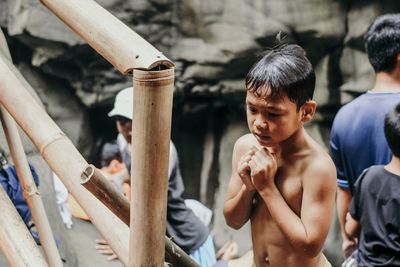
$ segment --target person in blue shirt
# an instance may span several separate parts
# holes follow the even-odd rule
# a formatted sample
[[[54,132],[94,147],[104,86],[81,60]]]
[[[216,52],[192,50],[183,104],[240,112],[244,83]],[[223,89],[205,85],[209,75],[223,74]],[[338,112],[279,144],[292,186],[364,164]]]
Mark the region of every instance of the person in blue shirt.
[[[9,164],[4,151],[0,148],[0,184],[4,189],[7,194],[27,227],[31,233],[36,243],[40,245],[40,242],[32,217],[29,207],[25,199],[24,194],[24,190],[19,181],[15,166]],[[35,185],[38,187],[39,185],[39,178],[33,166],[29,163],[30,170],[31,170]]]
[[[390,162],[386,165],[375,165],[365,170],[357,180],[353,188],[353,196],[349,212],[346,219],[345,230],[349,236],[358,240],[358,261],[357,266],[362,267],[385,266],[400,267],[400,151],[400,101],[397,106],[393,109],[385,116],[384,127],[385,136],[393,156]]]
[[[377,164],[387,164],[391,158],[391,154],[384,136],[383,127],[384,116],[394,105],[400,101],[400,14],[387,14],[379,17],[371,24],[364,36],[364,43],[369,60],[376,73],[374,87],[369,91],[363,94],[341,108],[335,117],[331,131],[330,144],[332,157],[336,165],[338,190],[337,197],[337,208],[343,241],[342,248],[345,257],[350,256],[356,247],[355,240],[347,235],[344,230],[345,219],[354,189],[354,183],[364,169]]]

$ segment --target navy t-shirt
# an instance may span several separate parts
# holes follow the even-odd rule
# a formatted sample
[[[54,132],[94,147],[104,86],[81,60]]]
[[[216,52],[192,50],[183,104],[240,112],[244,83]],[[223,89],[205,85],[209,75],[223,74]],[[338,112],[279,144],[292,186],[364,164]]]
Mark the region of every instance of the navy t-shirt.
[[[357,180],[354,186],[354,192],[350,208],[350,215],[361,224],[361,229],[358,246],[359,256],[360,262],[358,267],[371,266],[392,266],[390,267],[400,266],[400,176],[394,174],[388,171],[381,165],[379,166],[373,166],[366,170]]]
[[[391,158],[391,154],[384,135],[384,117],[387,112],[400,102],[400,93],[379,93],[367,92],[342,107],[335,117],[331,131],[330,144],[332,157],[337,168],[338,187],[347,188],[352,192],[354,183],[363,170],[373,165],[387,164]]]

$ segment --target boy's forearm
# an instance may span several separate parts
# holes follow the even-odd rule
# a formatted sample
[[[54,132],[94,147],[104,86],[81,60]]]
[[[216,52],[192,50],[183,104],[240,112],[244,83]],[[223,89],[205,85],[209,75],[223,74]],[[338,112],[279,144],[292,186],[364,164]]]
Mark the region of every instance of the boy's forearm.
[[[310,238],[307,233],[306,228],[301,219],[298,215],[294,213],[290,207],[289,207],[279,191],[276,187],[275,189],[271,189],[264,192],[260,192],[260,195],[267,206],[272,218],[275,222],[282,232],[287,238],[294,248],[299,252],[304,254],[309,257],[314,257],[322,250],[323,242]]]
[[[254,195],[255,195],[255,191],[250,191],[246,189],[245,185],[243,185],[239,192],[233,197],[225,201],[224,208],[224,216],[227,224],[234,229],[238,229],[242,227],[249,219],[252,211]]]
[[[343,239],[349,239],[349,237],[346,233],[345,229],[346,215],[349,209],[350,204],[351,200],[351,195],[348,189],[346,189],[338,187],[337,194],[337,210],[338,218],[340,226],[341,234]]]
[[[353,239],[358,238],[361,227],[360,226],[360,222],[352,218],[352,216],[348,212],[346,216],[345,229],[346,235],[347,235]]]

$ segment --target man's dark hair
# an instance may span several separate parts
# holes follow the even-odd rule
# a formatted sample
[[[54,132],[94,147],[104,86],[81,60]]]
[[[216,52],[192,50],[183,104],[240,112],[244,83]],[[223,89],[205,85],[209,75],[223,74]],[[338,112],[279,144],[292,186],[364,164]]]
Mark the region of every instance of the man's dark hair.
[[[117,160],[121,162],[122,162],[122,157],[117,143],[105,143],[102,149],[101,154],[101,166],[104,167],[108,166],[112,160],[116,159]]]
[[[385,117],[384,130],[386,139],[389,147],[392,152],[393,155],[399,158],[400,158],[400,103],[398,103],[392,110],[387,113]]]
[[[306,52],[299,45],[291,44],[282,44],[266,51],[265,55],[257,62],[252,67],[246,77],[246,87],[248,91],[262,97],[283,97],[286,95],[291,101],[297,105],[297,111],[307,101],[312,99],[315,86],[315,74],[312,66],[306,56]]]
[[[395,67],[397,55],[400,53],[400,14],[388,14],[377,17],[375,20],[370,26],[364,36],[364,42],[366,51],[370,62],[376,73],[377,72],[383,71],[388,72],[392,71]]]

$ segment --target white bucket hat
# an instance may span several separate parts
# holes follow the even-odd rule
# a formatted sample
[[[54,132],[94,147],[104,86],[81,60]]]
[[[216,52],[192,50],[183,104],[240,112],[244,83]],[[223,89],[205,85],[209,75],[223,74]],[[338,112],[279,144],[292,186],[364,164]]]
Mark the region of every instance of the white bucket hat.
[[[127,87],[129,88],[122,89],[116,96],[113,109],[108,113],[109,118],[110,117],[118,116],[122,116],[124,117],[132,120],[133,118],[133,87]]]

